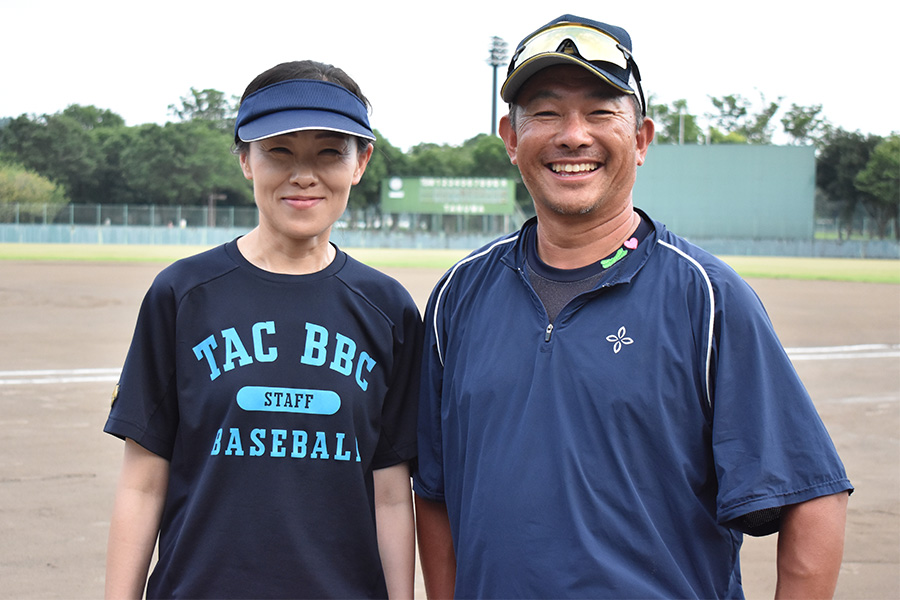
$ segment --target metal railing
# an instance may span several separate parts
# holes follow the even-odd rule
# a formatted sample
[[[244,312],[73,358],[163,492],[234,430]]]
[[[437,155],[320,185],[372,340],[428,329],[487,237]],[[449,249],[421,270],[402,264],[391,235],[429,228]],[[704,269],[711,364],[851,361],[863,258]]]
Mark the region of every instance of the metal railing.
[[[259,220],[256,207],[197,206],[137,205],[110,205],[100,204],[84,205],[70,204],[62,206],[44,204],[40,205],[0,204],[0,223],[12,224],[120,226],[163,227],[208,227],[253,229]]]
[[[216,206],[115,205],[98,204],[82,205],[70,204],[62,206],[45,204],[40,205],[0,204],[0,224],[23,225],[60,225],[100,227],[105,226],[125,227],[204,228],[251,230],[258,224],[258,212],[255,206],[238,207]],[[498,234],[517,228],[526,218],[521,212],[513,216],[493,215],[417,215],[381,214],[373,209],[346,211],[336,225],[336,229],[389,231],[406,230],[452,233],[473,233]]]

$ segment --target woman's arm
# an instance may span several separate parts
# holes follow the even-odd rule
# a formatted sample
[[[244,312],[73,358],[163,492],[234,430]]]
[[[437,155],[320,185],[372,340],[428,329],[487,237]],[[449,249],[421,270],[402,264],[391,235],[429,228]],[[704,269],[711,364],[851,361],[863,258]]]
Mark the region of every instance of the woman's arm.
[[[124,457],[116,493],[110,527],[107,556],[105,595],[107,599],[130,598],[140,599],[143,595],[150,563],[158,535],[161,517],[165,501],[169,474],[169,461],[147,450],[132,440],[126,439]]]
[[[374,470],[374,479],[375,504],[378,545],[386,581],[389,598],[395,600],[401,598],[413,598],[414,592],[415,564],[415,531],[409,465],[404,462],[387,468]]]

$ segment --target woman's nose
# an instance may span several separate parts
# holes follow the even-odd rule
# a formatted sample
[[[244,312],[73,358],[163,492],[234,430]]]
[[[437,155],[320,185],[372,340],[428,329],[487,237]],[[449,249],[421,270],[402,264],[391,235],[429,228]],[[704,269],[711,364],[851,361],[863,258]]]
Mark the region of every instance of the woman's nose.
[[[307,187],[315,183],[317,180],[314,169],[308,164],[298,161],[293,165],[291,173],[290,182],[301,187]]]

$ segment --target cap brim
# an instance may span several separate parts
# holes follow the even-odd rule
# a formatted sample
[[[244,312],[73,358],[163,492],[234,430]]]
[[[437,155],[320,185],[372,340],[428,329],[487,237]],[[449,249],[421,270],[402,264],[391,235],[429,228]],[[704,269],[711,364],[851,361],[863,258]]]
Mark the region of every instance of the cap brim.
[[[375,136],[372,131],[354,120],[335,112],[309,109],[297,109],[295,110],[284,110],[264,115],[250,122],[240,126],[237,131],[238,138],[244,142],[252,142],[276,136],[299,131],[312,130],[334,131],[375,141]]]
[[[515,70],[505,81],[500,92],[501,98],[508,103],[512,103],[521,88],[529,78],[541,70],[551,66],[565,64],[575,64],[584,68],[593,73],[614,87],[626,94],[634,94],[635,90],[626,82],[620,78],[577,56],[559,53],[547,53],[538,55],[526,61]]]

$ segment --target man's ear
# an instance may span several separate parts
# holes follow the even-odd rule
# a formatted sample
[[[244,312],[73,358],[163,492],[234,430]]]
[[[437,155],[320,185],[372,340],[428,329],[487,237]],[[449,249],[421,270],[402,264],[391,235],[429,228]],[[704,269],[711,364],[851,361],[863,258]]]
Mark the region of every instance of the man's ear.
[[[517,135],[510,122],[508,115],[504,115],[500,120],[499,125],[499,134],[505,145],[509,157],[512,164],[516,165],[517,163],[516,155],[517,151]]]
[[[636,141],[637,161],[638,166],[642,165],[645,161],[648,149],[655,135],[655,124],[651,118],[644,118],[641,129],[637,133]]]

